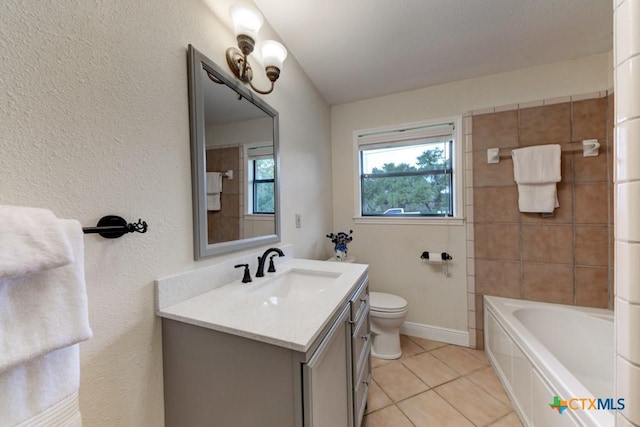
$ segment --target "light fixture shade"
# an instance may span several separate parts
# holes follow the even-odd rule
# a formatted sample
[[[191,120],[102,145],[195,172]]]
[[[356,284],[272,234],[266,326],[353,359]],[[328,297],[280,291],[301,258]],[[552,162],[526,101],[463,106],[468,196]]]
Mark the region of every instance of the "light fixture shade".
[[[241,35],[245,35],[250,37],[255,41],[257,40],[259,31],[263,24],[263,17],[257,9],[245,4],[237,4],[232,6],[230,10],[231,17],[234,25],[234,32],[236,36]]]
[[[280,43],[276,41],[272,40],[267,40],[262,43],[262,49],[261,49],[264,65],[266,67],[270,66],[274,66],[281,70],[283,62],[287,57],[287,51],[285,47]]]

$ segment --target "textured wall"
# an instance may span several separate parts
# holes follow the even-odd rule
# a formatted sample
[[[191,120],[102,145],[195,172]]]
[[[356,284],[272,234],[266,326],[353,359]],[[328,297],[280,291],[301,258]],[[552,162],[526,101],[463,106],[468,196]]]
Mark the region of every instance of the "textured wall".
[[[216,0],[215,5],[225,12],[220,19],[204,1],[101,1],[51,0],[39,1],[3,0],[0,5],[0,203],[50,208],[59,217],[76,218],[89,227],[105,214],[119,214],[132,221],[141,218],[149,222],[149,233],[109,241],[92,234],[85,237],[85,253],[90,319],[95,338],[81,345],[81,410],[87,426],[158,426],[163,424],[162,364],[160,323],[154,314],[153,280],[226,258],[220,257],[196,263],[193,259],[192,220],[186,47],[190,43],[219,64],[225,65],[224,50],[235,43],[227,13],[230,1]],[[318,258],[331,223],[330,132],[329,109],[292,57],[288,58],[274,93],[264,98],[280,112],[282,163],[283,241],[295,244],[296,256]],[[303,214],[303,229],[295,229],[293,210]],[[267,25],[265,36],[276,37]]]
[[[354,240],[350,246],[350,254],[356,256],[359,261],[371,264],[370,273],[372,290],[396,293],[409,301],[408,321],[463,331],[475,327],[474,302],[467,299],[467,270],[472,271],[473,263],[467,265],[466,254],[474,249],[468,246],[467,237],[473,236],[472,212],[466,211],[467,226],[409,225],[396,225],[384,226],[353,223],[354,197],[353,169],[355,164],[353,146],[353,132],[358,130],[458,115],[471,110],[568,95],[575,93],[585,93],[611,87],[612,83],[610,79],[611,55],[604,54],[581,59],[456,82],[332,107],[332,133],[334,230],[354,229]],[[451,267],[451,277],[447,278],[438,270],[422,264],[418,257],[423,250],[447,250],[455,257]],[[471,168],[472,158],[465,158],[465,168]],[[331,247],[328,241],[325,249],[330,255]],[[470,336],[470,343],[475,346],[475,336]],[[472,179],[467,179],[466,185],[473,185]]]
[[[541,101],[536,105],[503,107],[497,112],[472,116],[473,166],[473,186],[476,338],[478,347],[482,349],[483,319],[483,295],[489,295],[583,306],[606,308],[612,306],[613,256],[613,205],[612,168],[613,130],[612,126],[613,96],[607,97],[597,93],[586,96]],[[564,150],[581,150],[580,140],[597,139],[601,144],[600,155],[596,157],[583,157],[582,153],[563,152],[561,156],[561,182],[557,184],[559,206],[551,218],[542,218],[540,214],[518,212],[518,190],[513,177],[513,162],[510,158],[501,160],[499,164],[487,164],[487,148],[501,148],[501,155],[508,155],[513,148],[547,144],[562,144]]]

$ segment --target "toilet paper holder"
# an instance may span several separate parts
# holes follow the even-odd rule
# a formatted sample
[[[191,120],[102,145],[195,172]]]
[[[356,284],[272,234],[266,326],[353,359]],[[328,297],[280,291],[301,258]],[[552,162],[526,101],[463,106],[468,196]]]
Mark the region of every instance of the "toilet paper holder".
[[[442,261],[447,261],[454,260],[452,256],[446,252],[441,252],[440,255]],[[430,258],[430,254],[427,250],[421,253],[420,259],[429,260]],[[435,255],[431,252],[431,256]]]

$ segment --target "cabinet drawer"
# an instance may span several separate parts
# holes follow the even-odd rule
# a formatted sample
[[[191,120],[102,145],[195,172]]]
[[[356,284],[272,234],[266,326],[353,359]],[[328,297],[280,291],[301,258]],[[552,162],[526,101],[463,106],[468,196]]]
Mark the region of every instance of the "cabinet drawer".
[[[356,384],[354,384],[354,408],[355,426],[359,426],[361,425],[366,406],[369,387],[371,379],[371,375],[369,367],[369,359],[367,356],[366,361],[366,366]]]
[[[368,279],[359,291],[351,300],[351,320],[355,321],[361,316],[364,309],[366,308],[368,313],[369,294],[368,293]]]
[[[370,337],[368,317],[369,316],[365,315],[360,318],[352,335],[352,352],[353,356],[354,372],[358,373],[362,367],[363,359],[368,357],[370,345]],[[368,310],[368,305],[366,305],[366,309]]]

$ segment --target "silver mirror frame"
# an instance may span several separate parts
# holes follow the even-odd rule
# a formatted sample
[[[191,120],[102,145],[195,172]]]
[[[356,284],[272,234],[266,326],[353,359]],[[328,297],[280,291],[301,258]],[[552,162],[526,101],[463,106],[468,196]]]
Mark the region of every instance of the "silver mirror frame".
[[[212,256],[280,242],[281,230],[280,201],[279,192],[280,167],[278,135],[279,137],[278,112],[260,98],[256,96],[238,81],[234,79],[207,57],[197,50],[190,44],[188,48],[188,69],[190,121],[191,154],[192,170],[192,185],[194,244],[194,259],[197,260]],[[273,118],[273,142],[275,166],[274,193],[274,206],[275,234],[212,244],[208,244],[208,231],[205,188],[206,166],[206,157],[204,103],[203,79],[201,73],[202,68],[214,75],[231,89]]]

